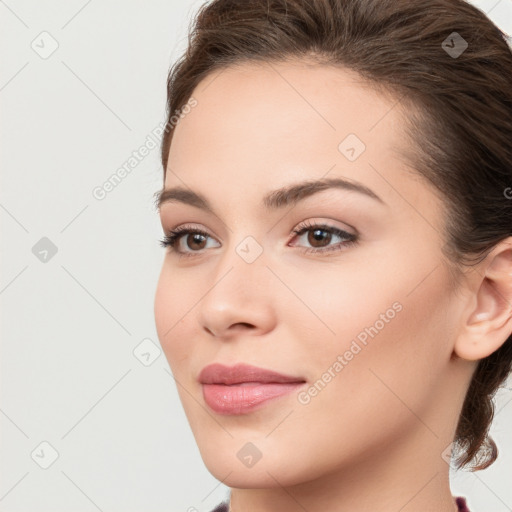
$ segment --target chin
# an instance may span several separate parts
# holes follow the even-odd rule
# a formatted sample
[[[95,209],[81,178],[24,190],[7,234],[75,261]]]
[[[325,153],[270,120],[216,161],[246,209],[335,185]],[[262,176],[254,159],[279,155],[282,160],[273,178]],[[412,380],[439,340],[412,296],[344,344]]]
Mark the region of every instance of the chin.
[[[249,468],[242,468],[234,466],[232,463],[220,464],[216,461],[209,464],[205,463],[208,470],[214,477],[225,485],[232,488],[249,489],[274,488],[285,486],[291,486],[300,483],[302,479],[297,479],[290,475],[290,468],[283,467],[265,466]]]
[[[231,439],[226,443],[213,443],[211,441],[204,446],[199,445],[201,456],[204,463],[209,472],[218,480],[229,487],[246,489],[257,488],[271,488],[283,486],[292,486],[311,479],[311,465],[303,461],[297,461],[297,452],[291,457],[284,450],[271,446],[267,441],[267,448],[263,447],[264,441],[256,442],[252,445],[245,439]],[[252,462],[250,458],[252,453],[253,458],[257,457],[256,444],[261,448],[261,457],[256,462]],[[289,459],[295,459],[292,463]]]

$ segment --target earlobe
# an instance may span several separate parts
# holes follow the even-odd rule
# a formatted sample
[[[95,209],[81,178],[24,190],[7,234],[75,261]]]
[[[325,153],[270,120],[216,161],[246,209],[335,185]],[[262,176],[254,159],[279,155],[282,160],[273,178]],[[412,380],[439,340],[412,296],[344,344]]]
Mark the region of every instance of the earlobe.
[[[468,313],[456,342],[454,350],[458,357],[471,361],[483,359],[490,355],[501,347],[512,333],[512,237],[509,237],[498,244],[476,268],[474,274],[475,278],[471,281],[474,286],[474,293],[472,297],[472,303],[468,309]]]

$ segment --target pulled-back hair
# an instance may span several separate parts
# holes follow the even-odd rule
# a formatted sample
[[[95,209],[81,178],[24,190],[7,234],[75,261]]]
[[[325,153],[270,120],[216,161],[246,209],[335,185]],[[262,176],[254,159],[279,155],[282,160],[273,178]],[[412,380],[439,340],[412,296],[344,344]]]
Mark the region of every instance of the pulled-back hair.
[[[196,86],[213,71],[248,62],[274,62],[304,59],[357,72],[369,84],[404,105],[404,130],[411,144],[402,153],[403,158],[440,193],[446,207],[444,252],[456,270],[480,262],[498,242],[512,235],[512,54],[504,33],[479,9],[462,0],[215,0],[201,6],[193,21],[186,51],[170,69],[167,86],[167,123],[161,146],[161,158],[165,176],[170,146],[175,125],[170,119],[189,100]],[[494,414],[493,397],[510,374],[512,363],[512,334],[498,350],[478,362],[460,412],[454,443],[457,467],[470,466],[472,471],[486,468],[496,460],[498,451],[489,431]]]

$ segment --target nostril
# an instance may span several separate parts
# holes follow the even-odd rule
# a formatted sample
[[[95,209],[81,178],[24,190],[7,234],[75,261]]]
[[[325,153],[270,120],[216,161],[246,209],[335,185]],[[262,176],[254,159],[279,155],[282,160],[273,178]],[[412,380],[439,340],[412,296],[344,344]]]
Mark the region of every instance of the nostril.
[[[237,326],[242,326],[251,328],[254,327],[252,324],[244,322],[240,322],[233,325],[236,327]]]

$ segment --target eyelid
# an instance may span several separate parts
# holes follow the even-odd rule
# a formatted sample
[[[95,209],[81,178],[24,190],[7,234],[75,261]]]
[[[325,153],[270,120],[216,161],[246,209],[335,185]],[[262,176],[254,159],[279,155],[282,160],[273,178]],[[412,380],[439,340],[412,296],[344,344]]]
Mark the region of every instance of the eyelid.
[[[173,238],[176,242],[176,244],[179,244],[182,238],[191,233],[196,234],[200,234],[204,236],[209,238],[210,240],[214,240],[218,243],[221,243],[206,230],[201,227],[198,227],[188,223],[186,224],[179,225],[168,232],[170,233],[166,237],[166,239]],[[205,250],[199,251],[186,251],[182,252],[177,250],[172,251],[181,255],[194,254],[202,254]],[[168,248],[173,249],[173,246]]]
[[[312,247],[311,248],[293,245],[290,247],[296,247],[305,254],[310,253],[327,256],[330,253],[343,251],[358,243],[360,236],[357,230],[353,233],[324,221],[309,219],[298,224],[292,231],[293,237],[287,243],[288,248],[291,240],[304,235],[307,231],[319,230],[332,233],[331,235],[337,236],[343,240],[336,244],[318,248]],[[198,251],[182,251],[176,248],[180,244],[182,237],[192,234],[199,234],[209,238],[218,242],[215,237],[203,229],[189,224],[183,224],[169,231],[165,238],[160,241],[161,245],[168,248],[170,252],[174,253],[180,257],[200,256],[206,252],[205,248]]]
[[[345,222],[343,222],[344,226],[340,227],[329,223],[335,222],[337,223],[341,221],[329,219],[328,217],[313,217],[299,223],[291,230],[291,234],[307,227],[312,229],[319,226],[323,226],[327,229],[337,229],[354,236],[360,236],[360,234],[356,228]],[[215,238],[206,228],[201,227],[200,223],[190,223],[179,224],[175,227],[171,229],[167,229],[163,228],[165,232],[172,232],[189,230],[202,232],[211,238]]]
[[[308,228],[312,229],[319,226],[325,227],[326,229],[339,230],[344,232],[348,234],[348,235],[359,236],[358,230],[349,224],[345,223],[341,223],[345,225],[341,227],[334,224],[340,222],[338,221],[329,219],[318,217],[313,217],[299,223],[292,231],[294,233],[303,229]]]

